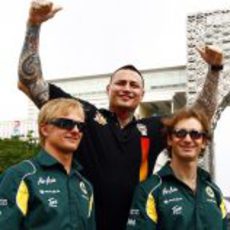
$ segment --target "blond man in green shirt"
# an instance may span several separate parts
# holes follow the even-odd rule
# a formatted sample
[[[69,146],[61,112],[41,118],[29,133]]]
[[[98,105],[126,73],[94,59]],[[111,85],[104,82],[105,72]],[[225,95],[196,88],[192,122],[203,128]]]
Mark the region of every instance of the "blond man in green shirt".
[[[38,121],[40,140],[42,148],[38,155],[31,159],[22,162],[9,168],[2,176],[0,186],[0,228],[6,230],[27,230],[25,229],[42,230],[58,229],[95,230],[93,192],[92,187],[88,181],[82,177],[79,171],[80,167],[77,162],[73,162],[73,153],[78,147],[82,138],[85,125],[84,121],[85,119],[83,110],[81,104],[77,101],[73,99],[55,99],[45,104],[42,108],[39,115]]]

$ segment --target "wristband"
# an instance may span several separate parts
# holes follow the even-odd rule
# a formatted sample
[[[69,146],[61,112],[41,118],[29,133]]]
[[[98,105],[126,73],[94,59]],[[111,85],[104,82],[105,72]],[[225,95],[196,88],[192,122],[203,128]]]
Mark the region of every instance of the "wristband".
[[[210,67],[211,71],[216,72],[223,70],[223,65],[211,65]]]

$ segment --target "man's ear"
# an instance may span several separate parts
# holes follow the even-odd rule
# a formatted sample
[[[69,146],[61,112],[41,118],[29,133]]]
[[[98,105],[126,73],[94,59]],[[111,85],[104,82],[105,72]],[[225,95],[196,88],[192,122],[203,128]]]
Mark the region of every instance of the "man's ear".
[[[108,96],[109,94],[110,88],[110,84],[109,83],[106,87],[106,92]]]
[[[167,145],[170,146],[172,145],[172,140],[171,136],[167,136]]]
[[[208,140],[205,138],[203,138],[202,148],[204,151],[208,143]]]
[[[39,130],[40,128],[40,133],[45,137],[47,137],[49,133],[48,130],[48,126],[45,124],[40,125],[40,126]]]
[[[145,90],[143,88],[142,96],[142,100],[145,94]]]

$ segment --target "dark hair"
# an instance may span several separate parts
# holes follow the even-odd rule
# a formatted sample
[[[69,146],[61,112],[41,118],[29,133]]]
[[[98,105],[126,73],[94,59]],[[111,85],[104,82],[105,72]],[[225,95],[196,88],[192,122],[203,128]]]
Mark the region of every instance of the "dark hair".
[[[140,77],[142,81],[143,86],[144,88],[144,79],[141,73],[134,65],[128,64],[129,65],[125,65],[119,68],[113,72],[110,78],[110,83],[112,80],[112,79],[117,72],[121,70],[130,70],[137,73]]]
[[[171,137],[172,133],[172,131],[178,122],[184,119],[194,118],[198,120],[201,124],[204,132],[205,132],[205,137],[209,142],[212,138],[212,137],[210,125],[207,117],[203,111],[203,110],[190,107],[191,108],[184,108],[176,112],[172,117],[166,118],[165,117],[162,121],[165,127],[165,133],[167,137]],[[168,146],[169,155],[171,158],[171,150],[170,146]],[[202,153],[201,152],[200,156],[203,156],[203,152],[204,152],[203,150]]]

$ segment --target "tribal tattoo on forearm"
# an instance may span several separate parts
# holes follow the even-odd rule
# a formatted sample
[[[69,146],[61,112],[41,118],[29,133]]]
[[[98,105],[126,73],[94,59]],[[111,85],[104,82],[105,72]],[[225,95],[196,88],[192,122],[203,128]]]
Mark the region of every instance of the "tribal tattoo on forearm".
[[[40,26],[30,26],[28,25],[24,44],[19,61],[19,67],[18,71],[19,75],[19,80],[23,85],[26,89],[28,95],[34,102],[38,107],[42,106],[44,103],[48,101],[49,97],[49,90],[48,83],[43,79],[40,59],[38,51],[39,36],[40,30]]]
[[[216,71],[208,71],[206,79],[204,84],[203,89],[199,95],[194,105],[193,105],[195,108],[204,110],[204,111],[208,117],[209,120],[211,121],[217,108],[217,99],[219,76],[220,73]]]

